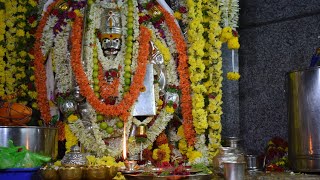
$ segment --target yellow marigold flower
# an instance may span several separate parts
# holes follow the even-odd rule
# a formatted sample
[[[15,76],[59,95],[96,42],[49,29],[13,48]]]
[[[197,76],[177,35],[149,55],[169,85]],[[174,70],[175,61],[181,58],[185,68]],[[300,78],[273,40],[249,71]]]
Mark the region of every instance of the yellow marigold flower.
[[[238,42],[238,37],[234,37],[230,39],[229,38],[227,45],[228,43],[228,48],[231,49],[239,49],[240,47],[239,40]]]
[[[183,126],[182,125],[178,128],[177,133],[177,135],[182,138],[185,138]]]
[[[182,154],[186,154],[187,152],[188,146],[187,148],[187,143],[185,139],[180,139],[182,140],[179,140],[178,146],[179,150],[181,153]]]
[[[6,27],[7,25],[10,29],[11,28],[15,25],[14,24],[11,20],[7,20],[6,23]]]
[[[5,55],[5,50],[1,45],[0,47],[0,57],[4,57]]]
[[[19,4],[26,4],[27,1],[25,0],[19,0]]]
[[[128,142],[131,143],[133,143],[135,141],[135,137],[132,136],[128,138]]]
[[[60,166],[58,167],[62,166],[61,161],[58,161],[54,162],[55,167],[56,166]]]
[[[37,2],[33,0],[29,0],[28,3],[33,7],[37,6]]]
[[[167,143],[165,144],[163,144],[159,146],[159,149],[165,152],[165,156],[163,160],[161,161],[164,162],[169,162],[170,160],[170,155],[171,151]]]
[[[220,39],[222,42],[226,42],[227,41],[233,37],[232,30],[232,28],[230,27],[224,27],[222,30],[221,34]]]
[[[67,119],[69,123],[70,123],[77,121],[79,119],[78,116],[71,114]]]
[[[179,20],[183,19],[182,18],[182,14],[180,12],[176,11],[175,13],[174,11],[174,17]]]
[[[33,102],[35,103],[32,103],[32,108],[37,109],[38,109],[38,107],[37,103]]]
[[[219,122],[221,119],[220,115],[218,114],[209,114],[208,116],[208,120],[215,122]],[[215,109],[214,110],[208,109],[211,110],[210,112],[214,111]]]
[[[152,154],[152,158],[155,160],[158,160],[158,153],[159,149],[154,149]]]
[[[239,80],[240,76],[240,74],[236,72],[228,72],[227,74],[227,78],[230,80],[236,80],[234,81]]]
[[[21,12],[24,13],[28,10],[23,6],[19,5],[17,8],[17,12]]]
[[[35,91],[28,91],[28,95],[33,99],[35,99],[37,96],[37,92]]]
[[[198,151],[190,151],[186,153],[187,156],[190,163],[194,162],[197,158],[201,158],[202,157],[202,153]]]
[[[31,25],[32,28],[36,27],[38,23],[36,22],[38,21],[34,21]]]
[[[118,172],[114,178],[112,179],[115,180],[126,180],[126,179],[121,172]],[[121,167],[125,166],[123,165],[124,166],[119,166]],[[122,161],[122,163],[123,163],[123,162]]]
[[[165,110],[167,111],[165,112],[172,113],[170,114],[174,113],[174,108],[170,106],[166,106]]]
[[[14,50],[15,46],[13,43],[8,43],[6,46],[7,50],[12,51]]]
[[[26,34],[25,33],[23,29],[18,29],[16,33],[17,36],[22,37]]]
[[[26,26],[25,22],[20,22],[18,25],[18,27],[23,28]]]
[[[34,75],[30,76],[29,80],[30,78],[30,81],[34,81],[35,77],[34,79]]]
[[[81,12],[78,10],[76,10],[74,11],[77,16],[82,16]]]
[[[16,17],[16,18],[21,20],[25,20],[27,18],[23,15],[19,15],[17,16]]]
[[[78,139],[77,138],[72,132],[68,124],[65,124],[65,129],[66,145],[65,143],[66,148],[66,152],[70,152],[70,148],[78,143]]]
[[[31,37],[29,36],[31,36],[29,32],[26,32],[26,37],[29,38]]]
[[[30,59],[34,59],[34,56],[32,54],[28,53],[28,54],[30,58]]]
[[[160,98],[157,102],[158,107],[159,106],[162,106],[163,104],[163,102]]]
[[[27,52],[25,51],[20,51],[19,54],[21,57],[25,57],[27,54]]]
[[[86,156],[86,157],[88,164],[89,165],[93,166],[96,165],[96,160],[98,160],[94,157],[96,156],[90,155]]]

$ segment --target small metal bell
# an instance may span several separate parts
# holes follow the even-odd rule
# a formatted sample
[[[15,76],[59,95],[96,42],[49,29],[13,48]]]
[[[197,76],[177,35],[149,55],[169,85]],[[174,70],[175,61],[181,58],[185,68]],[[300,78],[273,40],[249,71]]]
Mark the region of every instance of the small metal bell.
[[[139,125],[137,133],[137,136],[143,137],[146,136],[146,126],[144,125]]]

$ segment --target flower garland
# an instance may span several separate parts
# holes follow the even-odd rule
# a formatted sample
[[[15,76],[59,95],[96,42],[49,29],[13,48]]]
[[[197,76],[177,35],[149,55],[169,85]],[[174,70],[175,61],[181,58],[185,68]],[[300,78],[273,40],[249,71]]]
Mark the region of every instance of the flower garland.
[[[167,24],[175,42],[178,54],[178,71],[180,79],[180,88],[182,93],[181,100],[181,104],[183,120],[183,125],[185,132],[185,136],[189,145],[193,145],[195,141],[195,131],[193,126],[192,113],[191,108],[192,110],[192,101],[190,95],[191,90],[190,87],[188,68],[186,49],[186,45],[180,30],[174,20],[174,17],[169,13],[164,10],[161,6],[157,6],[159,10],[163,13],[165,20],[166,24]]]
[[[16,63],[17,61],[17,55],[15,51],[15,45],[18,41],[18,37],[16,36],[17,30],[18,29],[14,26],[18,19],[17,15],[18,11],[18,1],[14,0],[12,1],[6,1],[5,4],[5,9],[6,9],[5,13],[6,21],[6,25],[8,29],[6,32],[6,37],[5,37],[8,43],[6,43],[6,57],[7,61],[6,63],[5,80],[6,78],[5,86],[5,90],[7,95],[13,95],[13,98],[16,98],[15,91],[15,90],[17,83],[16,78],[15,80],[14,75],[17,71]]]
[[[59,1],[56,1],[51,4],[50,4],[39,23],[35,36],[36,37],[36,41],[34,45],[35,53],[34,51],[35,60],[34,64],[35,70],[35,81],[36,89],[38,93],[37,100],[40,112],[45,124],[49,124],[51,120],[50,110],[49,103],[47,97],[47,91],[46,84],[43,82],[46,82],[46,69],[44,65],[45,59],[44,55],[42,53],[42,42],[41,40],[43,35],[44,27],[46,26],[46,22],[47,22],[51,11]]]
[[[238,27],[239,11],[239,0],[219,0],[220,10],[221,11],[222,27],[226,27],[229,26],[233,29],[235,29]]]
[[[145,119],[146,120],[141,121],[134,117],[132,119],[133,122],[136,126],[145,125],[149,124],[153,119],[153,117],[151,116]]]
[[[70,64],[70,55],[68,51],[68,44],[65,42],[68,42],[69,37],[70,25],[66,23],[66,26],[61,27],[62,31],[57,33],[55,38],[54,39],[54,47],[52,50],[53,54],[52,57],[54,66],[56,86],[57,88],[57,92],[62,94],[66,93],[71,90],[73,86],[72,79],[73,78],[71,69]]]
[[[193,109],[192,107],[193,122],[197,134],[201,134],[204,133],[208,126],[207,119],[207,113],[204,108],[205,104],[204,101],[204,97],[203,93],[206,93],[206,89],[202,83],[202,82],[205,77],[205,66],[202,59],[204,56],[205,41],[203,36],[204,30],[202,23],[203,23],[202,4],[201,0],[196,3],[192,1],[188,1],[187,5],[189,10],[188,16],[190,20],[189,24],[188,33],[188,41],[189,45],[188,50],[189,60],[188,62],[190,65],[189,69],[190,75],[192,94],[192,103]]]
[[[208,65],[205,71],[207,76],[207,80],[204,84],[207,90],[207,94],[209,101],[209,103],[206,109],[208,114],[209,135],[208,136],[209,140],[208,149],[209,157],[214,157],[217,153],[220,146],[221,138],[221,123],[220,123],[222,112],[222,88],[222,70],[221,45],[222,43],[220,42],[219,37],[221,30],[219,23],[221,19],[221,13],[219,9],[219,3],[215,0],[209,0],[205,5],[205,10],[211,10],[211,12],[207,14],[207,19],[209,19],[207,30],[208,30],[208,37],[209,41],[207,41],[206,50],[208,53]],[[202,141],[206,141],[203,138]],[[201,140],[198,141],[201,142]]]
[[[162,27],[166,35],[164,40],[161,36],[161,33],[154,27],[149,25],[148,28],[152,29],[153,34],[152,38],[153,42],[156,42],[156,46],[159,50],[165,59],[168,59],[164,62],[166,69],[166,75],[167,85],[170,86],[178,86],[179,84],[178,75],[176,69],[176,64],[175,60],[171,54],[175,54],[177,53],[176,48],[176,46],[172,38],[172,35],[168,35],[170,34],[166,24],[162,24]],[[160,44],[161,43],[163,45],[157,45],[158,43]],[[166,42],[169,42],[167,46]],[[170,48],[167,47],[170,46]]]
[[[74,134],[70,129],[69,125],[65,123],[64,130],[65,131],[66,145],[65,144],[66,148],[66,152],[70,152],[72,146],[76,145],[78,144],[78,140],[76,136]]]
[[[235,62],[234,51],[240,48],[240,45],[238,39],[238,34],[236,31],[237,26],[238,28],[239,10],[239,1],[237,0],[220,0],[219,3],[221,11],[221,15],[222,19],[223,19],[222,24],[223,29],[221,34],[221,38],[220,38],[222,42],[227,42],[228,48],[229,49],[231,49],[232,53],[232,63],[233,71],[227,73],[227,78],[230,80],[235,80],[233,81],[239,80],[240,76],[239,72],[235,72],[234,64]]]
[[[5,82],[5,75],[6,63],[4,60],[5,55],[6,51],[2,44],[4,44],[5,40],[4,39],[6,26],[5,21],[5,11],[4,9],[0,9],[0,45],[1,43],[0,48],[0,96],[2,99],[5,95],[5,88],[4,90]],[[5,3],[5,0],[1,0],[0,3]]]
[[[37,2],[33,0],[25,1],[20,1],[15,0],[11,1],[0,1],[1,9],[2,9],[0,21],[1,25],[0,32],[0,42],[2,42],[0,49],[0,64],[1,68],[0,79],[0,98],[7,101],[13,101],[28,105],[35,107],[34,101],[36,94],[33,88],[33,81],[32,77],[33,73],[33,69],[32,64],[33,56],[28,53],[33,46],[33,37],[32,32],[38,23],[35,20],[35,15],[33,14],[37,7]]]
[[[147,137],[146,141],[142,144],[137,144],[134,140],[133,142],[129,142],[128,148],[129,150],[129,154],[133,155],[138,153],[142,150],[140,149],[145,149],[151,145],[153,144],[153,143],[161,132],[163,132],[167,126],[169,122],[173,117],[173,115],[171,112],[167,112],[165,108],[163,108],[157,116],[156,120],[155,118],[155,123],[150,127],[149,127],[147,132],[146,133]],[[139,146],[141,145],[142,147]]]
[[[122,100],[119,104],[115,105],[107,105],[102,102],[97,98],[92,89],[88,84],[90,84],[84,72],[80,57],[81,55],[81,35],[82,31],[73,32],[71,38],[73,39],[72,43],[71,62],[72,68],[75,74],[76,81],[79,85],[82,95],[87,98],[87,100],[96,110],[104,115],[109,116],[120,116],[122,120],[126,120],[129,114],[128,110],[129,110],[138,97],[140,90],[142,86],[147,63],[148,56],[148,52],[142,50],[150,48],[148,42],[151,37],[151,33],[145,27],[141,27],[141,35],[139,40],[140,44],[139,51],[138,64],[141,65],[137,67],[129,92],[125,94]],[[82,21],[77,16],[73,25],[73,29],[82,29]]]

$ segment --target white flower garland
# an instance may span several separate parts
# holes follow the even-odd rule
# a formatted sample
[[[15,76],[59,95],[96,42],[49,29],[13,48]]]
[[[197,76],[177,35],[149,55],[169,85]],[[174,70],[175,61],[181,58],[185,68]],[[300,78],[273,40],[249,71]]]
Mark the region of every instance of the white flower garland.
[[[166,78],[167,84],[178,86],[179,84],[177,70],[176,64],[174,59],[172,55],[170,60],[169,63],[165,64],[166,68]],[[171,54],[172,54],[178,51],[176,51],[176,46],[172,38],[172,36],[166,36],[166,39],[161,38],[160,34],[157,29],[152,26],[149,23],[148,28],[152,30],[153,34],[153,39],[155,38],[161,41],[161,43],[165,45],[169,50]],[[170,42],[173,46],[171,46],[171,47],[166,44],[166,42]],[[163,24],[163,26],[166,26],[166,24]],[[168,34],[170,34],[169,32]],[[168,48],[169,47],[171,48]]]
[[[173,117],[173,114],[166,112],[165,108],[163,108],[156,118],[155,123],[146,131],[147,138],[146,142],[142,143],[143,144],[139,143],[139,144],[135,142],[129,143],[128,148],[129,154],[132,155],[139,154],[137,153],[141,152],[141,149],[146,149],[149,146],[155,141],[157,137],[167,126],[169,122]]]
[[[238,27],[239,13],[239,0],[219,0],[220,8],[221,11],[222,27],[226,27],[229,26],[233,29],[235,29]]]
[[[72,70],[70,62],[70,55],[68,51],[68,45],[69,33],[71,29],[71,28],[68,22],[66,25],[62,27],[62,31],[57,34],[55,39],[54,40],[55,47],[53,49],[53,61],[55,69],[56,74],[55,78],[56,84],[57,89],[59,93],[65,93],[69,90],[70,91],[71,90],[73,86],[73,82],[72,78],[73,78]]]
[[[41,40],[42,46],[41,45],[42,53],[45,57],[46,56],[53,45],[54,39],[54,35],[53,30],[52,30],[55,25],[57,22],[58,18],[55,16],[49,16],[48,20],[43,30],[42,36]]]

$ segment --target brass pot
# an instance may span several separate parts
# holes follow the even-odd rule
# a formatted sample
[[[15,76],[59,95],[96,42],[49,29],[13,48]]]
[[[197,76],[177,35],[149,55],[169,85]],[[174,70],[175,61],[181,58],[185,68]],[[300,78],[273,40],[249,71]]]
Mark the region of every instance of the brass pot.
[[[59,167],[59,171],[58,169],[60,179],[67,180],[81,180],[82,178],[83,171],[81,167],[61,167],[60,169]]]
[[[45,169],[41,169],[40,171],[41,177],[45,180],[55,180],[59,179],[59,178],[57,170],[51,168],[47,168]]]
[[[89,166],[85,168],[85,173],[84,175],[85,179],[90,180],[94,180],[111,179],[115,177],[118,171],[118,168],[114,166]]]
[[[85,173],[85,178],[88,180],[95,180],[106,179],[107,173],[107,168],[103,166],[90,166],[86,168]]]
[[[116,175],[118,171],[118,167],[112,166],[107,166],[106,169],[106,179],[113,179]]]

